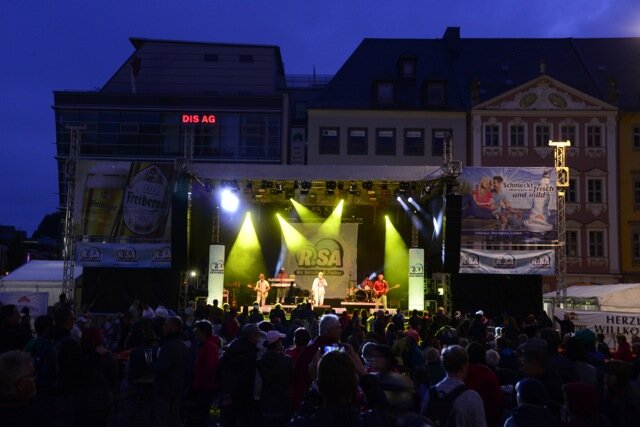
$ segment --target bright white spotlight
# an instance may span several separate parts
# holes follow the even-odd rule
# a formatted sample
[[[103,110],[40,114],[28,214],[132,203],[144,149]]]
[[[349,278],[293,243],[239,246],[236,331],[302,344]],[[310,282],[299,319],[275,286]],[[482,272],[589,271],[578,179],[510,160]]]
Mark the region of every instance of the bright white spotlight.
[[[408,199],[409,204],[410,203],[413,203],[413,198],[410,196]]]
[[[229,212],[234,212],[238,209],[239,203],[239,198],[232,191],[228,189],[224,189],[221,194],[221,206],[224,211]]]

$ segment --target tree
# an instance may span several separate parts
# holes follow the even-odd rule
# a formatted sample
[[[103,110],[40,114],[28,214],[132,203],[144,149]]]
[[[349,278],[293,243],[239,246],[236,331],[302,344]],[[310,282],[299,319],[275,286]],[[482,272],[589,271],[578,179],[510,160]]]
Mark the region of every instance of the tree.
[[[61,228],[61,212],[53,212],[55,213],[48,214],[43,218],[35,232],[33,233],[32,238],[34,240],[45,237],[54,238],[52,239],[60,240],[62,235]]]

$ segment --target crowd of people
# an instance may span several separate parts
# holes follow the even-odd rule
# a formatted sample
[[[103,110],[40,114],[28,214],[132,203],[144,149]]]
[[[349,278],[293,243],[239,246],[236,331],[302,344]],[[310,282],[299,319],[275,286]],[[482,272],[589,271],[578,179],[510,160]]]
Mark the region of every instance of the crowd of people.
[[[160,304],[155,309],[136,300],[127,311],[107,320],[76,312],[63,298],[48,314],[32,321],[11,304],[0,307],[0,419],[5,426],[104,426],[108,425],[199,426],[433,426],[636,426],[640,417],[640,341],[627,342],[621,335],[613,349],[587,328],[576,331],[569,317],[551,320],[544,312],[518,320],[506,314],[489,319],[481,309],[474,314],[448,316],[441,308],[436,313],[357,310],[338,314],[329,310],[318,316],[308,304],[299,304],[288,314],[278,305],[264,314],[259,304],[241,308],[191,303],[178,314]]]

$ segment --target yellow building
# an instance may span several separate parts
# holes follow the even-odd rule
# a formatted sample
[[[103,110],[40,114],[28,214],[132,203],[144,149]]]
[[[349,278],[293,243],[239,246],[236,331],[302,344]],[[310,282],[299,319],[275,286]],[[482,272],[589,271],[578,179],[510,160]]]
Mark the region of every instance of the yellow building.
[[[619,126],[619,178],[620,222],[621,266],[624,282],[640,282],[640,112],[628,112],[621,115]]]

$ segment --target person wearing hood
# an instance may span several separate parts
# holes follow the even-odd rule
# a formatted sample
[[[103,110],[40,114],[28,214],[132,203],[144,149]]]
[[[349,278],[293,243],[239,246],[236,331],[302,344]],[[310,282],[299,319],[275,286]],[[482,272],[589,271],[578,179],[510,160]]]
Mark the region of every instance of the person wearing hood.
[[[155,426],[177,426],[181,425],[179,414],[179,406],[185,383],[187,356],[187,349],[182,340],[183,321],[178,317],[169,317],[162,326],[164,341],[160,348],[155,368],[154,391],[154,416]]]
[[[548,408],[548,395],[545,386],[538,380],[531,378],[526,378],[519,381],[515,387],[518,406],[512,412],[510,416],[504,423],[504,427],[536,427],[540,426],[551,427],[559,427],[561,422],[554,416]]]

